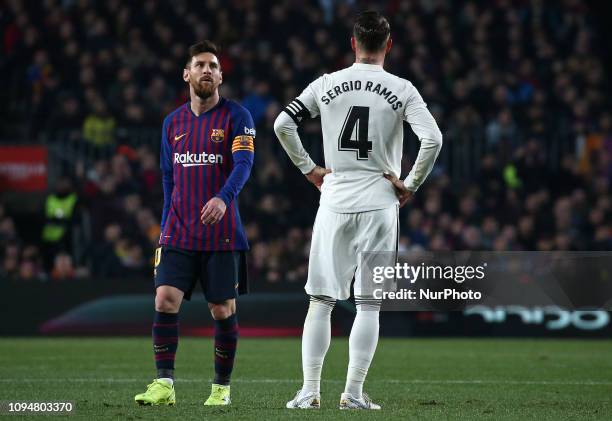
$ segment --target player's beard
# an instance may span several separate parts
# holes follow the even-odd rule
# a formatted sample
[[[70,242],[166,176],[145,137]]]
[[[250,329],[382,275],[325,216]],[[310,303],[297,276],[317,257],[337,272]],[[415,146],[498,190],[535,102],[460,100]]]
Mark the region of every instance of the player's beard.
[[[193,88],[195,94],[202,99],[206,99],[213,95],[218,86],[212,82],[205,83],[207,82],[197,82],[191,84]]]

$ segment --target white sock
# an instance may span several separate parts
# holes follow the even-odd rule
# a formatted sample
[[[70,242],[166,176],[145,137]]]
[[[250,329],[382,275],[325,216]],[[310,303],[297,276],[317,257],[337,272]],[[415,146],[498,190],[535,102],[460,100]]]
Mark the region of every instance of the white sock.
[[[349,341],[349,362],[345,389],[345,393],[349,393],[357,398],[362,398],[363,385],[371,362],[377,346],[379,330],[379,307],[361,303],[356,298],[357,306],[357,313],[351,331]]]
[[[327,297],[319,297],[311,296],[308,312],[305,320],[302,339],[302,361],[304,381],[301,393],[308,392],[320,393],[320,383],[322,367],[325,355],[330,345],[331,333],[331,324],[330,317],[335,303],[334,299]]]
[[[171,378],[158,378],[158,380],[161,380],[167,383],[169,383],[170,386],[173,386],[173,379]]]

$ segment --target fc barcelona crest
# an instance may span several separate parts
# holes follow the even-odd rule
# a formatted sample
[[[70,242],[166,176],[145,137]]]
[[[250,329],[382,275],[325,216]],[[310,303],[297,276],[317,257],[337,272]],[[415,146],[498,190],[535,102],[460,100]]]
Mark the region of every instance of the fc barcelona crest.
[[[224,130],[222,129],[212,129],[211,140],[211,141],[216,142],[218,143],[223,141],[224,139]]]

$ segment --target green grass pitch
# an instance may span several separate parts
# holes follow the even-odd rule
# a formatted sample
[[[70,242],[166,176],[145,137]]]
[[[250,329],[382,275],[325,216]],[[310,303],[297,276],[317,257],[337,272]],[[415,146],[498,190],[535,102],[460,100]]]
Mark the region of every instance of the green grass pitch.
[[[321,420],[358,420],[362,419],[401,420],[528,420],[612,420],[612,341],[473,339],[381,339],[364,389],[382,406],[382,411],[339,411],[337,406],[344,384],[348,354],[347,338],[333,338],[324,369],[322,387],[322,407],[320,411],[300,411],[283,409],[285,404],[300,386],[300,343],[298,339],[240,339],[232,386],[232,406],[225,408],[205,408],[202,404],[209,391],[212,369],[212,344],[210,338],[182,338],[179,345],[176,372],[177,405],[173,407],[138,407],[132,397],[143,390],[154,375],[150,338],[65,338],[43,339],[7,338],[0,339],[0,401],[73,401],[76,409],[70,419],[122,419],[126,420],[165,419],[289,420],[298,419]],[[9,419],[31,419],[40,417],[12,415]]]

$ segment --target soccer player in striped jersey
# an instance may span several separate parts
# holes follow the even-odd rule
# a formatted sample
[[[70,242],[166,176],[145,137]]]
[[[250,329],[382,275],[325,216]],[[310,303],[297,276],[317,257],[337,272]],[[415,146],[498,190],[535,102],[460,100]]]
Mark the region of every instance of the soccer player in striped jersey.
[[[174,379],[174,364],[178,341],[178,312],[183,299],[189,300],[197,281],[200,282],[214,321],[214,360],[215,374],[211,393],[204,405],[226,405],[230,403],[230,378],[233,367],[238,337],[238,327],[236,315],[236,297],[246,291],[246,252],[248,245],[238,209],[237,197],[249,177],[254,157],[255,127],[250,113],[234,101],[219,96],[218,90],[222,77],[217,48],[210,40],[190,46],[189,55],[183,73],[183,80],[189,84],[190,100],[168,115],[164,120],[161,139],[161,165],[164,194],[164,203],[161,224],[160,246],[155,253],[155,316],[153,326],[153,344],[157,376],[144,393],[135,396],[135,401],[142,405],[171,405],[175,404]]]

